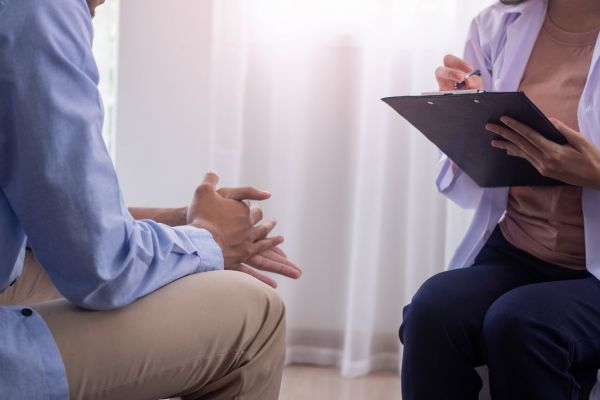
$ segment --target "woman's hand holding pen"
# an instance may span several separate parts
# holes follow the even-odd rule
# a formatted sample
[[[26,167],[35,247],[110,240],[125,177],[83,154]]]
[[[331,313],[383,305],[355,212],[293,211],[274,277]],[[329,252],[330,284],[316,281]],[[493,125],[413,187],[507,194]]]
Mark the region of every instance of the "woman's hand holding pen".
[[[440,91],[447,90],[471,90],[476,89],[483,90],[483,82],[480,76],[466,76],[475,69],[464,60],[454,55],[445,55],[443,62],[443,66],[438,67],[435,72]]]
[[[544,176],[556,179],[572,185],[592,188],[600,191],[600,149],[593,144],[586,136],[568,127],[559,120],[551,118],[552,122],[568,141],[566,145],[560,145],[547,139],[538,132],[520,122],[508,117],[502,117],[501,121],[506,127],[495,124],[486,124],[486,129],[503,137],[507,141],[497,140],[492,141],[492,146],[506,151],[509,155],[526,159]]]

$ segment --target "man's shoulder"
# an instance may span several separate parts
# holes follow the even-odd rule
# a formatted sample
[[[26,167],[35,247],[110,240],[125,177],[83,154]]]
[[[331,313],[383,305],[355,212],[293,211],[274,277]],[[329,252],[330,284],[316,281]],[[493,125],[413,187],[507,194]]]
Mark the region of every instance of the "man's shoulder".
[[[91,25],[89,13],[85,0],[0,0],[0,33],[6,34],[26,31],[30,33],[35,33],[36,28],[40,28],[42,32],[71,24],[84,26]]]
[[[28,63],[51,52],[63,54],[76,61],[82,60],[84,51],[92,46],[93,30],[89,9],[85,0],[0,0],[1,7],[0,12],[0,69],[9,65],[23,66],[23,63]]]

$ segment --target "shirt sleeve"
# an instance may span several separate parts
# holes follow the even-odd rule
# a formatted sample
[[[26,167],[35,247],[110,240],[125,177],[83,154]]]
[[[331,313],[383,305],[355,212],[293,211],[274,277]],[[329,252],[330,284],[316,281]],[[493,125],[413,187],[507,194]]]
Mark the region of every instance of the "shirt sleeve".
[[[98,74],[91,50],[93,32],[87,3],[79,0],[25,1],[10,2],[1,17],[12,24],[12,38],[0,61],[10,66],[10,126],[2,157],[8,157],[9,172],[0,184],[26,233],[36,256],[65,298],[83,307],[95,309],[110,309],[125,305],[179,278],[194,273],[224,268],[220,249],[208,231],[191,227],[172,228],[152,221],[134,221],[124,203],[115,171],[102,138],[103,109],[97,88]]]
[[[482,41],[480,22],[481,18],[484,18],[485,14],[484,12],[472,20],[465,45],[463,57],[466,61],[472,65],[474,69],[480,69],[484,90],[488,91],[492,90],[492,72],[491,50]]]

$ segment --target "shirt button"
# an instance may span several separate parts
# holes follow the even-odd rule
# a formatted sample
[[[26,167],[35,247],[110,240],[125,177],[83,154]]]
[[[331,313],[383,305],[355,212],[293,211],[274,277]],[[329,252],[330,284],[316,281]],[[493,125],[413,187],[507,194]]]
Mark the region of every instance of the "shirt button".
[[[28,308],[25,308],[21,310],[21,314],[24,316],[28,317],[32,315],[33,313],[33,311],[32,310]]]

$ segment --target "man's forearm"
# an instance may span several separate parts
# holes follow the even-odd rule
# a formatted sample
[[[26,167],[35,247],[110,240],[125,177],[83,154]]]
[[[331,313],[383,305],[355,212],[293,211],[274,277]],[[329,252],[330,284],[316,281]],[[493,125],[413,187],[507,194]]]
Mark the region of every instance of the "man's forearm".
[[[180,208],[129,208],[129,210],[134,219],[138,220],[143,219],[148,219],[171,226],[179,226],[186,225],[187,207],[182,207]]]

